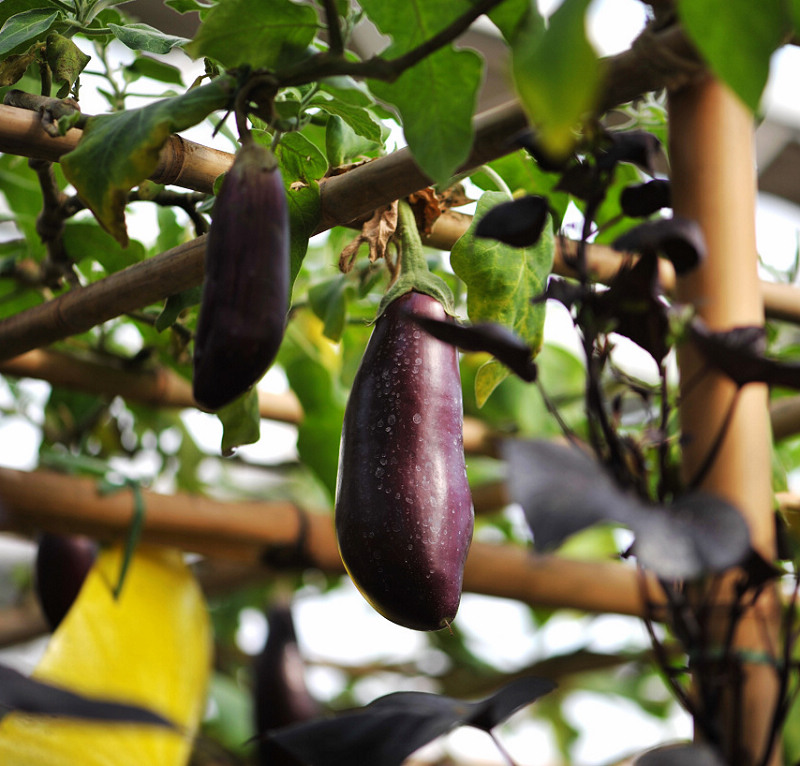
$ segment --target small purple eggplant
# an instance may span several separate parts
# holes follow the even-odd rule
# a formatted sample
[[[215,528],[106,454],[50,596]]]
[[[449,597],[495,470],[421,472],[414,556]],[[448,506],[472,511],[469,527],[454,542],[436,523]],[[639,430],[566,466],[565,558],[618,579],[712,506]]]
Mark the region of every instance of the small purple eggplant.
[[[263,736],[267,731],[305,721],[318,716],[322,710],[305,685],[303,660],[300,655],[290,606],[286,604],[274,604],[269,610],[267,616],[269,631],[266,645],[254,664],[254,708],[256,729],[258,733],[258,763],[262,766],[300,766],[299,762],[290,754]]]
[[[391,302],[377,321],[355,379],[345,413],[340,451],[335,520],[340,552],[347,571],[368,602],[387,619],[414,630],[437,630],[446,626],[454,619],[460,602],[464,566],[472,536],[474,517],[464,458],[462,434],[463,412],[457,349],[428,335],[409,317],[410,313],[443,320],[448,316],[438,300],[418,292],[409,292]]]
[[[46,533],[41,536],[38,544],[35,565],[35,589],[45,617],[51,630],[55,630],[66,615],[77,597],[85,579],[95,560],[97,553],[97,544],[90,538],[74,535],[61,535]]]
[[[205,279],[195,338],[193,390],[196,401],[211,410],[216,410],[243,394],[262,377],[274,360],[283,338],[287,318],[289,289],[290,237],[288,206],[281,175],[272,151],[246,138],[224,180],[215,203],[206,244]]]

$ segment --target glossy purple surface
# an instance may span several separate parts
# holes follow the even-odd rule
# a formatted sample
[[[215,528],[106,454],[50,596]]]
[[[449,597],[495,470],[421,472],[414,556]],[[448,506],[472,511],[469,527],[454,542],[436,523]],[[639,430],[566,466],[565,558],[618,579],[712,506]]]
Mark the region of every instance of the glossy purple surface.
[[[47,533],[42,535],[38,543],[35,567],[35,588],[43,612],[51,630],[55,630],[66,615],[77,597],[85,579],[95,560],[97,553],[97,545],[91,538]]]
[[[206,244],[205,278],[195,340],[193,386],[195,399],[203,406],[215,410],[234,400],[260,379],[274,360],[283,338],[288,308],[290,239],[287,201],[280,173],[270,153],[263,147],[251,145],[242,147],[217,196]]]
[[[347,406],[342,433],[335,517],[341,557],[354,583],[378,612],[396,623],[418,630],[438,630],[454,619],[460,602],[463,569],[473,531],[473,509],[466,473],[462,436],[463,411],[457,349],[428,335],[408,318],[406,311],[444,320],[447,315],[439,302],[425,294],[410,292],[392,303],[377,322],[357,373]]]

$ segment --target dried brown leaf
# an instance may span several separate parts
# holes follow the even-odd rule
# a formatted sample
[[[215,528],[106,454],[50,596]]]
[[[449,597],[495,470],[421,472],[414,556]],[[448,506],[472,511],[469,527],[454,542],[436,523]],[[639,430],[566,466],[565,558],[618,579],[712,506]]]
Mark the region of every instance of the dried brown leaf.
[[[373,263],[381,258],[385,258],[388,245],[397,228],[398,214],[398,204],[396,201],[388,205],[379,208],[373,213],[372,217],[363,224],[360,234],[343,249],[339,261],[339,268],[344,273],[348,273],[352,268],[358,251],[361,245],[367,243],[369,250],[369,260]]]

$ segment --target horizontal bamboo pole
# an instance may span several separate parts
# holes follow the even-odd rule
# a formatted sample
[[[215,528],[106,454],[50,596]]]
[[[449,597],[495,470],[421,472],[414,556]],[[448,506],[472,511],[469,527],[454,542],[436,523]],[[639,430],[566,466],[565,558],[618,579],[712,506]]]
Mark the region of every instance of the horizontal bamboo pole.
[[[56,298],[0,321],[0,362],[90,329],[104,322],[160,301],[166,297],[202,283],[205,235],[189,242],[139,263],[82,288],[72,290]],[[763,284],[767,316],[800,322],[800,291],[794,286]],[[588,249],[589,266],[600,281],[609,281],[625,258],[608,247],[595,245]],[[428,241],[443,246],[455,242],[449,239],[466,223],[462,215],[455,222],[450,216],[441,216]],[[573,273],[561,249],[557,246],[554,273],[568,275]],[[665,261],[660,269],[666,290],[674,284],[674,273]],[[446,229],[448,238],[436,231],[438,225]],[[575,244],[568,241],[565,246],[569,255]]]
[[[173,134],[169,138],[160,152],[158,165],[150,178],[156,183],[176,185],[185,188],[208,193],[212,192],[214,179],[231,167],[232,154],[205,146]],[[42,130],[40,115],[36,112],[0,104],[0,152],[33,158],[57,161],[65,154],[76,147],[82,135],[82,130],[71,128],[63,137],[52,137]]]
[[[239,561],[257,562],[272,557],[295,562],[294,567],[314,567],[333,574],[343,572],[330,513],[305,512],[285,501],[227,502],[187,494],[163,495],[144,490],[145,516],[143,540],[176,546],[184,550]],[[640,585],[636,571],[625,563],[572,561],[549,555],[535,555],[523,547],[474,542],[465,569],[464,590],[518,600],[531,605],[603,613],[642,614]],[[60,533],[86,534],[101,540],[124,539],[133,515],[133,496],[129,489],[101,495],[94,481],[45,471],[25,472],[0,468],[0,499],[3,508],[0,524],[7,531],[30,535],[42,530]]]
[[[35,349],[22,355],[0,362],[0,374],[44,380],[55,386],[108,397],[118,396],[134,402],[157,407],[202,408],[193,397],[191,383],[167,367],[149,367],[141,369],[127,369],[49,349]],[[290,392],[284,394],[259,391],[259,411],[262,418],[298,425],[303,416],[302,407],[294,394]]]
[[[31,378],[46,381],[55,386],[108,397],[118,396],[134,402],[157,407],[202,408],[194,399],[191,384],[174,371],[164,367],[154,367],[137,370],[125,369],[49,349],[35,349],[19,356],[0,362],[0,375]],[[260,417],[298,426],[304,417],[302,406],[293,392],[275,393],[258,391]],[[490,455],[496,455],[498,435],[493,432],[479,419],[466,417],[464,421],[464,444],[466,452]]]
[[[681,80],[687,80],[696,75],[699,63],[696,53],[679,27],[674,26],[655,32],[647,30],[631,49],[603,60],[604,84],[598,102],[598,114]],[[393,154],[383,166],[394,170],[375,173],[373,167],[365,171],[356,184],[348,173],[331,180],[332,199],[326,200],[323,192],[323,222],[346,223],[378,207],[428,185],[429,180],[417,170],[407,150]],[[210,191],[216,177],[228,169],[233,156],[172,135],[161,151],[158,167],[151,179],[159,183],[172,184],[199,191]],[[39,115],[35,112],[0,104],[0,152],[55,161],[78,145],[82,131],[74,127],[61,137],[51,137],[42,130]],[[465,167],[475,167],[508,151],[508,137],[528,123],[519,104],[513,102],[476,118],[477,141]],[[385,183],[389,180],[406,188],[386,197]],[[343,201],[345,192],[357,195],[350,203]]]
[[[75,290],[0,322],[0,358],[7,359],[91,328],[120,314],[140,308],[201,283],[203,275],[204,236],[81,289]],[[358,167],[347,173],[326,179],[320,184],[322,217],[319,232],[336,224],[347,224],[379,207],[427,186],[429,182],[406,148]],[[680,29],[669,29],[655,36],[650,33],[650,44],[634,46],[631,50],[604,60],[605,84],[598,103],[600,113],[660,87],[675,78],[674,65],[676,60],[692,60],[694,55]],[[510,138],[528,124],[519,103],[513,102],[476,116],[473,150],[461,170],[473,168],[515,150]],[[184,141],[179,148],[166,148],[163,152],[181,155],[182,160],[164,159],[166,168],[178,167],[175,183],[205,174],[206,188],[218,174],[224,159],[214,152],[211,170],[200,170],[206,163],[191,159],[204,156],[200,149],[186,150]],[[37,145],[42,140],[28,118],[18,114],[0,144],[0,151],[12,151],[29,156],[38,156],[39,149],[25,148],[28,140]],[[70,133],[70,138],[54,139],[47,137],[48,157],[63,154],[76,134]],[[661,57],[662,67],[652,66],[655,51]]]

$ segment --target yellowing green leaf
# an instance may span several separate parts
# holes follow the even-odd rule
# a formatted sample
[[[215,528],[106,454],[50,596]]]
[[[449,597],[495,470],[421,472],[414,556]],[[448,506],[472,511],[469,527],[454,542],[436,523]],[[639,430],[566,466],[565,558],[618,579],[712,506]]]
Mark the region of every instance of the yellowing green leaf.
[[[512,43],[512,67],[514,83],[522,105],[532,125],[536,127],[540,140],[550,152],[556,155],[565,154],[571,147],[574,140],[573,132],[585,115],[593,108],[600,83],[601,71],[596,53],[587,39],[585,28],[585,13],[590,0],[565,0],[550,19],[549,27],[544,31],[536,14],[529,15],[525,26],[517,32]]]
[[[494,205],[510,200],[506,193],[489,191],[481,195],[471,227],[454,245],[451,254],[451,265],[455,272],[467,285],[467,312],[472,323],[491,322],[507,326],[537,353],[542,344],[544,320],[544,304],[533,304],[532,299],[542,293],[553,262],[554,240],[551,225],[547,224],[539,241],[534,247],[520,248],[508,246],[491,239],[475,237],[474,230],[478,222]],[[476,375],[476,396],[478,407],[482,405],[494,389],[508,374],[507,369],[495,361],[489,361]]]
[[[205,85],[191,90],[183,95],[158,101],[143,108],[116,113],[99,115],[89,119],[78,147],[62,157],[61,164],[65,175],[94,214],[101,225],[125,247],[128,241],[124,213],[128,192],[151,175],[157,167],[161,148],[173,132],[184,130],[198,123],[211,113],[227,106],[233,92],[234,80],[229,77],[221,77]]]
[[[116,602],[111,594],[122,562],[119,547],[102,552],[70,612],[53,635],[34,677],[86,694],[145,707],[176,723],[177,731],[138,725],[84,722],[9,714],[0,723],[0,761],[6,766],[144,766],[182,766],[188,762],[193,737],[203,714],[211,660],[211,634],[205,603],[195,579],[176,550],[141,546],[133,559],[120,597]]]

